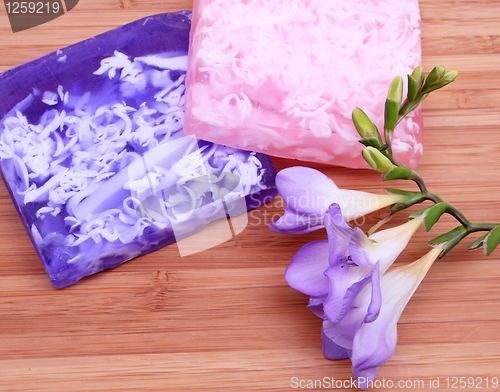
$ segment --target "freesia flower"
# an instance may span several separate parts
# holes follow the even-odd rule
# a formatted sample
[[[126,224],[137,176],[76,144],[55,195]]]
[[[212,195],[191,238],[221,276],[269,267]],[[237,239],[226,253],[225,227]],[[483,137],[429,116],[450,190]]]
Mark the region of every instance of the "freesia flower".
[[[330,359],[336,359],[350,357],[352,362],[352,371],[357,380],[357,387],[362,388],[370,387],[378,371],[378,367],[384,364],[393,354],[397,343],[397,323],[406,305],[432,265],[442,251],[442,247],[437,246],[421,258],[410,264],[392,270],[383,275],[380,281],[382,304],[377,318],[370,322],[366,321],[366,314],[371,302],[371,287],[368,285],[359,293],[347,315],[338,323],[333,323],[328,320],[324,321],[322,330],[323,350],[326,357]]]
[[[344,221],[339,204],[331,204],[325,214],[324,221],[329,240],[313,242],[302,247],[292,260],[285,273],[285,279],[291,287],[311,296],[309,306],[314,313],[325,320],[322,331],[323,351],[328,359],[338,359],[350,357],[353,362],[353,373],[357,378],[360,387],[368,380],[373,380],[380,366],[392,355],[395,347],[395,339],[392,332],[404,307],[423,277],[417,274],[422,270],[417,262],[410,267],[400,268],[394,271],[415,271],[415,282],[408,280],[409,273],[386,272],[406,246],[413,235],[422,224],[422,218],[414,219],[400,226],[380,231],[367,236],[358,228],[353,229]],[[433,262],[439,254],[440,250],[430,253]],[[377,341],[378,347],[372,347]]]
[[[304,234],[324,227],[324,216],[328,208],[332,203],[336,203],[341,207],[342,215],[346,221],[349,221],[400,201],[396,195],[377,195],[360,191],[339,189],[331,179],[322,173],[311,168],[297,166],[281,170],[276,177],[276,183],[278,191],[286,203],[284,215],[270,224],[270,228],[277,233],[288,234]]]
[[[332,204],[327,210],[324,220],[328,235],[328,240],[312,242],[301,248],[292,260],[285,273],[285,279],[290,286],[303,293],[315,298],[314,306],[323,305],[323,310],[325,317],[333,322],[339,322],[350,309],[355,298],[366,285],[371,282],[374,293],[372,303],[367,316],[368,320],[375,319],[380,308],[380,295],[379,276],[383,275],[404,249],[413,235],[423,222],[419,217],[400,226],[374,233],[368,237],[358,228],[353,229],[344,221],[339,204]]]

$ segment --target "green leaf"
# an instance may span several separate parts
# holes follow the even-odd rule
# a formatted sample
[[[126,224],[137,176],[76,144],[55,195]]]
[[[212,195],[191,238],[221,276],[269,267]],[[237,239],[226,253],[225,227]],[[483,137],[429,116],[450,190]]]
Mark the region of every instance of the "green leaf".
[[[385,191],[391,195],[401,196],[405,198],[405,200],[414,199],[412,198],[419,197],[423,197],[423,194],[420,192],[409,191],[391,188],[386,188]]]
[[[413,192],[396,189],[389,188],[385,190],[389,195],[400,199],[402,200],[391,206],[391,214],[395,214],[397,212],[407,208],[415,204],[421,203],[427,199],[424,196],[421,192]]]
[[[469,234],[468,230],[463,226],[459,226],[454,229],[448,232],[433,239],[428,243],[433,246],[444,244],[443,250],[439,257],[442,258],[445,254],[459,243],[463,239]]]
[[[445,202],[441,202],[434,205],[425,209],[418,211],[410,215],[410,219],[419,217],[423,218],[423,222],[425,230],[429,231],[433,226],[446,211],[449,203]]]
[[[489,256],[493,251],[500,243],[500,225],[498,225],[489,232],[486,236],[483,243],[484,249],[486,255]]]
[[[407,180],[411,179],[411,178],[413,174],[413,170],[407,168],[397,167],[396,166],[393,168],[383,176],[383,181],[394,180],[402,179]]]
[[[488,234],[487,232],[486,234],[485,234],[477,239],[477,240],[470,244],[468,248],[469,250],[473,250],[477,249],[483,245],[484,240]]]
[[[399,105],[397,101],[391,98],[388,98],[385,103],[385,118],[384,129],[387,133],[388,131],[393,132],[397,122],[399,111]],[[386,139],[387,141],[387,136]]]

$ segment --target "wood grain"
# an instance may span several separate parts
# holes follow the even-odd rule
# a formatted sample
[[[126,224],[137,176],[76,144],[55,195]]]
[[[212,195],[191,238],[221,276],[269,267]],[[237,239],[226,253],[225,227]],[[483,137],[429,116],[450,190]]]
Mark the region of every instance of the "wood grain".
[[[307,297],[289,288],[283,278],[284,269],[297,250],[307,242],[324,238],[322,231],[299,237],[278,235],[267,229],[269,222],[283,212],[281,198],[250,213],[248,227],[236,238],[208,251],[181,258],[175,244],[59,291],[51,286],[17,215],[4,184],[0,182],[0,391],[293,391],[291,379],[320,380],[327,378],[350,380],[350,361],[327,361],[321,353],[320,322],[307,308]],[[421,0],[423,61],[426,71],[441,64],[461,72],[457,81],[424,102],[425,151],[419,170],[432,190],[460,207],[472,221],[500,221],[500,3],[496,0]],[[446,377],[490,378],[489,389],[483,380],[482,390],[492,390],[491,377],[500,377],[500,250],[486,258],[481,251],[469,252],[463,243],[435,264],[402,315],[398,328],[399,342],[395,354],[379,372],[379,379],[410,383],[424,381],[409,390],[430,390],[430,381],[440,377],[439,390],[447,390]],[[38,27],[14,34],[10,30],[5,9],[0,10],[0,71],[151,14],[192,8],[190,0],[82,0],[70,13]],[[384,186],[375,172],[323,166],[319,168],[342,187],[377,192]],[[427,241],[455,225],[451,218],[444,218],[430,233],[418,232],[397,263],[413,261],[428,250]],[[297,164],[294,160],[274,159],[278,169]],[[367,227],[381,216],[370,216],[363,227]],[[394,224],[405,222],[406,216],[395,217]]]

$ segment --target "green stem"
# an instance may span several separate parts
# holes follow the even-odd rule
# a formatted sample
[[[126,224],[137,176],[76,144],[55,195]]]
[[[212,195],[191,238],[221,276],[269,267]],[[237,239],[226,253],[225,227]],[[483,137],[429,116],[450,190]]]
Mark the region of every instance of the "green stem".
[[[385,130],[384,134],[385,138],[385,142],[388,146],[387,150],[390,158],[393,163],[394,164],[395,164],[393,156],[392,145],[392,140],[393,130]]]
[[[469,227],[467,228],[469,232],[469,233],[481,231],[489,231],[496,227],[499,224],[487,223],[482,222],[480,223],[469,223]]]
[[[428,200],[432,201],[437,204],[438,203],[443,202],[444,200],[436,194],[429,191],[428,190],[423,179],[416,171],[412,170],[412,174],[410,179],[414,181],[416,183],[426,200]]]
[[[451,215],[458,221],[470,232],[471,223],[470,223],[459,209],[450,203],[447,203],[447,207],[445,212]]]
[[[482,222],[480,223],[471,223],[460,210],[451,203],[447,203],[446,211],[445,212],[451,215],[461,224],[466,228],[469,234],[473,232],[484,231],[489,231],[496,227],[498,224]],[[416,183],[419,188],[425,199],[423,200],[429,200],[437,204],[445,201],[441,197],[436,194],[429,191],[428,190],[423,179],[416,171],[412,171],[411,179]]]
[[[410,101],[408,101],[408,99],[405,100],[399,111],[399,114],[396,123],[396,125],[408,114],[419,106],[422,101],[428,96],[428,93],[424,94],[420,91],[417,95],[414,100]]]

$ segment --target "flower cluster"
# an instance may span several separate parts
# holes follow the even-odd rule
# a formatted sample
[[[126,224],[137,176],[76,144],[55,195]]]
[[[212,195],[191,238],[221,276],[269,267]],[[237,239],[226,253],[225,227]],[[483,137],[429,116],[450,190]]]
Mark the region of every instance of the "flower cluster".
[[[425,99],[429,93],[451,83],[457,76],[457,71],[446,71],[444,67],[436,67],[426,77],[418,66],[408,78],[407,98],[403,101],[403,79],[397,76],[391,83],[385,104],[384,141],[374,122],[359,108],[355,108],[351,116],[365,148],[361,154],[371,168],[381,173],[384,180],[412,180],[419,188],[418,192],[386,188],[386,195],[377,195],[356,191],[339,189],[327,176],[313,169],[302,167],[294,167],[283,170],[276,177],[277,188],[286,204],[284,215],[271,223],[270,229],[282,234],[302,234],[325,227],[329,239],[307,244],[294,256],[285,273],[285,279],[290,286],[310,297],[309,308],[324,320],[321,334],[324,356],[330,359],[350,358],[358,387],[365,388],[371,385],[381,365],[385,363],[394,352],[397,340],[397,323],[406,305],[435,260],[443,256],[472,232],[485,231],[484,235],[469,246],[471,250],[482,246],[488,256],[500,243],[500,225],[495,223],[471,223],[455,206],[428,190],[421,176],[393,158],[392,145],[393,135],[396,125]],[[391,266],[420,226],[429,231],[444,213],[452,215],[461,225],[431,240],[432,249],[417,261],[397,268]],[[433,205],[410,215],[410,221],[398,227],[377,231],[382,222],[365,234],[358,228],[351,228],[347,222],[389,205],[393,214],[424,201],[431,201]]]
[[[427,271],[441,251],[440,246],[434,249],[421,259],[409,265],[388,271],[399,255],[403,251],[413,235],[423,225],[423,217],[417,217],[400,226],[375,232],[367,236],[358,228],[352,228],[345,222],[401,200],[395,197],[338,189],[330,179],[314,169],[293,167],[281,171],[277,177],[278,190],[287,203],[284,216],[270,224],[272,229],[280,233],[303,233],[325,226],[329,240],[311,242],[301,248],[292,260],[285,273],[285,279],[291,287],[310,296],[309,307],[313,312],[324,320],[321,334],[324,354],[329,359],[351,358],[353,372],[360,387],[366,386],[376,376],[378,368],[390,358],[396,346],[396,324],[405,306]],[[310,203],[292,203],[306,198]]]

